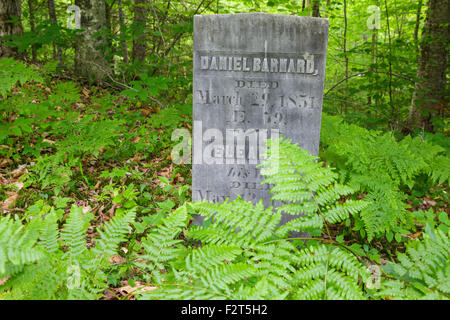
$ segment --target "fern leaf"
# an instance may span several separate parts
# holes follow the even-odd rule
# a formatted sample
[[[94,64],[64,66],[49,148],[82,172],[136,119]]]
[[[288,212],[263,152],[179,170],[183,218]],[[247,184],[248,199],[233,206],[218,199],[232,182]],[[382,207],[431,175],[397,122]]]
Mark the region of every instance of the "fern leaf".
[[[118,245],[126,240],[124,235],[128,234],[131,223],[135,221],[136,213],[134,209],[133,209],[121,214],[117,215],[104,225],[104,231],[99,230],[100,239],[98,240],[95,248],[95,252],[105,257],[110,257],[116,254]]]
[[[72,207],[70,214],[62,231],[61,236],[65,243],[68,248],[67,253],[71,259],[76,260],[80,256],[86,251],[86,241],[85,239],[87,227],[85,225],[83,217],[82,208],[78,207]]]

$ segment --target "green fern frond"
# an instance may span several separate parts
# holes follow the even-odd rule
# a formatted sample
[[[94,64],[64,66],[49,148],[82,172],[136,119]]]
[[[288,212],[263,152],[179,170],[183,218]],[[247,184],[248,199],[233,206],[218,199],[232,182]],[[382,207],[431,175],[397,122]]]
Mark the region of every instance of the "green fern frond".
[[[327,222],[332,223],[336,223],[342,221],[366,208],[370,204],[366,201],[352,200],[348,200],[342,204],[336,204],[324,212],[324,215]]]
[[[252,265],[245,263],[235,263],[231,264],[223,264],[219,266],[215,267],[205,274],[200,276],[200,280],[206,287],[215,289],[219,292],[222,290],[229,295],[231,292],[229,286],[255,274],[256,268]]]
[[[261,202],[254,205],[239,198],[234,201],[226,201],[218,205],[205,202],[196,204],[197,213],[201,216],[205,217],[206,221],[214,222],[206,228],[202,227],[194,226],[190,228],[188,236],[200,241],[213,244],[222,244],[243,246],[247,246],[252,243],[257,243],[265,241],[274,236],[274,231],[282,218],[279,213],[273,212],[271,208],[265,209]]]
[[[144,252],[140,257],[144,262],[136,264],[147,270],[150,270],[158,283],[160,275],[160,270],[165,270],[169,262],[185,252],[177,246],[183,241],[180,239],[176,239],[186,226],[187,224],[189,215],[185,206],[179,208],[163,219],[159,225],[154,229],[150,231],[146,238],[142,239],[142,245]]]
[[[267,289],[270,293],[271,296],[277,296],[286,292],[292,287],[293,279],[295,273],[297,269],[296,267],[299,263],[298,256],[299,251],[292,243],[286,240],[279,240],[272,243],[259,244],[251,248],[249,253],[248,253],[250,261],[254,263],[257,269],[257,278],[265,278],[267,281]]]
[[[241,255],[242,250],[235,246],[224,246],[208,245],[202,248],[195,248],[185,259],[184,263],[178,266],[181,271],[175,273],[175,278],[171,281],[167,279],[160,283],[160,288],[142,295],[143,299],[228,299],[232,297],[233,285],[255,275],[256,269],[252,264],[241,262],[234,263],[234,260]]]
[[[99,233],[102,237],[95,248],[87,248],[86,238],[87,220],[88,214],[83,214],[82,208],[72,207],[70,214],[61,232],[58,231],[57,212],[42,202],[38,202],[27,210],[25,215],[28,219],[23,221],[15,220],[10,216],[0,216],[0,278],[8,277],[7,281],[0,287],[0,297],[7,299],[97,299],[108,286],[106,272],[110,265],[106,258],[115,254],[119,243],[126,240],[124,235],[128,233],[130,223],[134,221],[135,211],[131,210],[113,218]]]
[[[174,284],[164,285],[156,290],[146,292],[139,296],[139,299],[146,300],[223,300],[229,298],[227,295],[222,292],[218,292],[212,288],[199,286],[195,286],[190,284]]]
[[[412,138],[408,136],[397,142],[391,133],[383,133],[366,129],[356,125],[345,123],[342,118],[324,114],[322,118],[321,145],[323,149],[322,156],[339,169],[342,181],[346,181],[355,190],[367,193],[366,200],[371,200],[371,205],[362,210],[361,215],[369,242],[375,237],[380,236],[403,223],[407,229],[412,226],[412,218],[405,202],[406,194],[400,189],[405,186],[412,188],[420,174],[427,174],[434,183],[448,183],[450,171],[449,166],[450,162],[443,148],[425,141],[419,137]]]
[[[65,245],[69,248],[66,254],[68,254],[71,260],[77,260],[77,257],[81,255],[87,251],[85,237],[87,228],[84,222],[82,208],[80,207],[72,207],[70,214],[64,227],[61,233],[61,238],[65,241]]]
[[[23,62],[14,60],[13,58],[2,58],[0,61],[0,76],[2,80],[0,87],[0,96],[4,96],[18,83],[23,84],[29,81],[43,81],[42,77],[39,74],[34,68],[28,66]]]
[[[450,180],[450,160],[448,157],[444,156],[437,156],[429,163],[430,169],[429,174],[434,182],[440,184],[446,183],[449,184]]]
[[[38,260],[44,256],[44,252],[35,246],[39,237],[40,221],[37,219],[33,220],[29,225],[23,226],[21,222],[17,220],[14,220],[9,216],[4,217],[0,215],[0,275],[9,275],[5,272],[18,272],[21,266]]]
[[[59,248],[58,240],[59,238],[59,234],[57,220],[57,216],[54,209],[52,208],[49,214],[46,215],[41,229],[40,242],[41,246],[45,249],[47,253],[51,253],[57,251]]]
[[[450,243],[448,230],[446,234],[441,229],[431,229],[425,234],[423,240],[416,239],[407,243],[406,252],[397,254],[398,263],[390,263],[383,269],[387,274],[396,278],[395,280],[389,278],[382,281],[382,289],[379,294],[382,298],[407,299],[449,299],[450,295],[450,268],[449,247]]]
[[[281,212],[293,215],[304,215],[301,220],[304,225],[301,229],[318,233],[322,226],[317,219],[317,214],[330,223],[338,223],[359,212],[370,204],[366,201],[360,200],[348,200],[344,203],[337,203],[342,197],[351,195],[354,191],[349,187],[335,182],[338,176],[329,168],[324,167],[318,158],[287,140],[270,141],[268,148],[268,159],[262,165],[261,174],[267,178],[263,183],[275,184],[270,191],[273,195],[272,199],[286,203],[277,210]],[[272,146],[275,143],[279,144],[280,152],[272,152]],[[298,226],[299,219],[296,223],[289,223],[289,227]],[[274,170],[277,163],[279,170]],[[317,230],[310,230],[316,226]]]
[[[99,255],[106,257],[110,257],[116,254],[119,243],[126,241],[124,236],[129,233],[130,229],[130,224],[135,221],[136,213],[135,208],[124,213],[119,214],[112,218],[109,222],[104,225],[104,231],[98,230],[100,238],[97,242],[94,251]]]
[[[192,271],[196,270],[200,271],[204,271],[208,269],[222,264],[225,260],[230,261],[243,252],[239,247],[235,246],[225,246],[209,245],[202,248],[201,247],[194,250],[192,252],[186,259],[186,267],[188,271]]]
[[[353,255],[337,247],[333,247],[328,245],[318,245],[304,250],[299,254],[300,267],[295,276],[294,280],[299,289],[295,292],[294,297],[298,299],[365,299],[359,279],[366,279],[368,275],[368,271],[359,263]]]

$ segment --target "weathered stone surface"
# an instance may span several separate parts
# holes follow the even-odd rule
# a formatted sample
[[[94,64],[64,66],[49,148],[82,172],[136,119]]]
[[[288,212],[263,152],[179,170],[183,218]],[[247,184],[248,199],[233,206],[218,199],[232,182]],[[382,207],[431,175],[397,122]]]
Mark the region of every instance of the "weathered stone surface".
[[[244,199],[256,202],[261,198],[266,206],[277,205],[271,201],[268,186],[260,184],[262,178],[256,166],[261,160],[260,156],[265,146],[265,139],[281,134],[314,154],[318,154],[326,57],[328,26],[328,19],[254,13],[223,15],[199,15],[194,17],[194,64],[193,109],[194,125],[193,154],[193,200],[223,201],[227,198],[235,199],[238,194]]]

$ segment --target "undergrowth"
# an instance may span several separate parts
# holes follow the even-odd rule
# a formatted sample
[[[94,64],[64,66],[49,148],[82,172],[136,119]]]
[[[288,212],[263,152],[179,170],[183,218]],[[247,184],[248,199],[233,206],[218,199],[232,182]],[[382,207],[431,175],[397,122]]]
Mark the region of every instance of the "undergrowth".
[[[438,135],[397,138],[390,132],[378,132],[347,123],[338,117],[323,114],[320,159],[286,140],[279,141],[280,152],[275,152],[263,163],[261,172],[271,186],[272,199],[285,204],[275,209],[237,199],[215,204],[189,202],[190,166],[183,164],[175,167],[170,160],[171,130],[180,127],[190,128],[190,98],[166,108],[154,104],[153,99],[163,97],[171,84],[155,83],[155,79],[143,77],[120,95],[111,95],[100,88],[83,86],[72,81],[55,81],[52,77],[56,63],[37,68],[9,59],[1,59],[2,73],[6,79],[0,89],[0,153],[2,160],[0,198],[4,203],[0,217],[0,297],[4,299],[102,299],[108,297],[118,299],[447,299],[450,291],[448,248],[448,191],[449,174],[448,147]],[[205,222],[201,227],[189,224],[194,215],[204,216]],[[287,224],[279,225],[282,215],[294,216]],[[304,231],[304,236],[293,236],[296,231]],[[133,288],[124,294],[123,287]]]

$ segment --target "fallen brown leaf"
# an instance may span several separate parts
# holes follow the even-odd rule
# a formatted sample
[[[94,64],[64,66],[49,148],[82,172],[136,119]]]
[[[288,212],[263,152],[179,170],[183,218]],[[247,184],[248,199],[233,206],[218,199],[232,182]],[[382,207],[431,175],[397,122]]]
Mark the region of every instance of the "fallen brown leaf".
[[[4,284],[6,281],[10,279],[10,276],[8,276],[4,278],[0,278],[0,286]]]
[[[11,172],[12,178],[16,179],[17,178],[21,177],[23,175],[28,172],[26,165],[20,165],[18,168]]]
[[[115,255],[113,256],[108,259],[110,262],[111,263],[116,264],[125,263],[126,261],[127,260],[123,257],[119,255]]]
[[[110,217],[113,217],[115,212],[115,209],[119,207],[119,204],[115,203],[113,205],[108,212]]]
[[[437,202],[433,200],[428,198],[424,198],[423,203],[425,204],[433,207],[437,205]]]
[[[82,90],[83,95],[87,97],[89,97],[89,93],[90,93],[88,89],[84,88]]]
[[[114,293],[109,290],[111,289],[108,289],[103,292],[103,298],[102,296],[101,300],[112,300],[117,299],[117,297]]]
[[[13,163],[11,159],[7,158],[4,158],[0,160],[0,167],[6,167],[12,164]]]
[[[412,240],[413,240],[419,237],[422,233],[422,231],[419,231],[419,232],[411,234],[406,235],[406,237],[407,237]]]
[[[43,143],[44,142],[51,144],[55,144],[57,142],[47,139],[43,139]]]
[[[18,197],[18,193],[16,192],[7,192],[8,198],[3,201],[2,209],[5,210],[9,209],[14,207],[17,199]]]
[[[129,285],[126,285],[117,289],[119,293],[123,295],[124,296],[131,295],[131,296],[137,293],[140,293],[148,291],[156,290],[159,288],[154,286],[150,286],[144,283],[137,281],[136,280],[134,288]]]
[[[103,181],[99,180],[94,187],[94,190],[98,189],[102,182]]]

